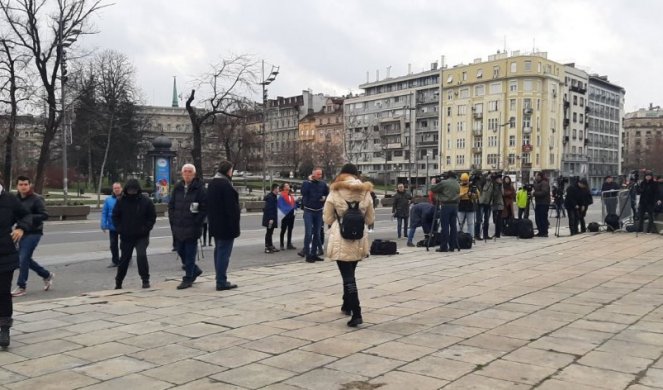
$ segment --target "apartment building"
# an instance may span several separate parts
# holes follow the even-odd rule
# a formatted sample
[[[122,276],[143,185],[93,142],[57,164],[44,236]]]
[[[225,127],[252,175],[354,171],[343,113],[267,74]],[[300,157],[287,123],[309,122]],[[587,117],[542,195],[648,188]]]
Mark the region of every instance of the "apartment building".
[[[349,98],[344,101],[345,143],[345,158],[356,165],[362,173],[377,180],[392,183],[400,182],[421,185],[426,183],[426,177],[439,171],[438,159],[440,72],[437,63],[433,63],[430,70],[366,83],[359,86],[364,91],[361,95]]]
[[[516,51],[509,54],[505,52],[489,56],[487,61],[477,58],[470,64],[462,64],[443,69],[441,79],[442,100],[440,104],[442,129],[440,136],[440,162],[443,170],[469,171],[474,169],[487,170],[500,170],[516,176],[517,180],[529,180],[533,172],[544,171],[555,176],[560,169],[562,150],[562,105],[565,71],[564,66],[548,59],[545,52],[522,54]]]
[[[588,107],[587,115],[589,119],[587,130],[588,143],[586,153],[588,154],[589,164],[588,176],[590,188],[601,188],[605,175],[619,175],[623,173],[621,168],[623,160],[622,149],[624,130],[623,122],[625,89],[609,81],[607,76],[601,76],[594,74],[589,76]]]
[[[589,77],[587,73],[575,67],[574,63],[564,65],[565,73],[563,95],[563,126],[561,174],[567,177],[576,176],[586,178],[588,174],[588,157],[587,148],[589,141],[587,134],[589,120],[587,116],[589,109],[588,100],[588,89]]]
[[[306,90],[300,95],[289,97],[279,97],[267,100],[265,109],[266,159],[267,171],[276,173],[282,171],[296,171],[301,159],[299,151],[299,121],[311,111],[318,112],[326,104],[326,97],[322,94],[315,94]]]
[[[311,109],[308,115],[301,119],[299,123],[299,134],[300,150],[303,155],[303,159],[308,159],[314,165],[319,166],[323,168],[327,177],[330,178],[336,173],[336,168],[344,163],[344,147],[343,98],[333,97],[328,97],[324,106],[320,111],[315,112]]]
[[[661,156],[663,153],[663,111],[660,106],[654,106],[650,104],[649,108],[642,108],[637,111],[626,114],[623,122],[624,132],[624,162],[623,167],[624,173],[634,169],[652,169],[657,176],[663,174],[663,160]]]

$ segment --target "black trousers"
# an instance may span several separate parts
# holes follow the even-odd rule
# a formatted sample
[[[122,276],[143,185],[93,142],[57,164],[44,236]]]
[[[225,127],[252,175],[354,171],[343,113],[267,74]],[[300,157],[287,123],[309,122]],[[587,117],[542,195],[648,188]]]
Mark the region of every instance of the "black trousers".
[[[3,318],[8,319],[12,317],[13,313],[13,309],[11,292],[11,288],[14,270],[11,271],[0,272],[0,321],[1,323]]]
[[[654,221],[654,214],[655,204],[644,204],[640,203],[638,213],[639,218],[639,222],[638,231],[643,233],[644,223],[644,219],[645,213],[648,214],[649,221],[648,223],[647,232],[655,232]]]
[[[294,213],[290,213],[284,217],[281,221],[280,240],[280,246],[284,248],[284,237],[287,232],[287,245],[292,245],[292,234],[294,223],[295,218]]]
[[[579,210],[574,208],[567,208],[568,222],[569,220],[569,227],[571,235],[573,235],[578,234],[578,230],[579,214]]]
[[[116,231],[110,230],[109,231],[110,249],[112,256],[112,263],[116,265],[118,265],[120,261],[119,250],[119,235]]]
[[[498,238],[501,237],[502,230],[503,226],[502,215],[502,210],[493,210],[493,219],[495,227],[495,234],[494,236]]]
[[[208,228],[208,223],[203,223],[202,228],[202,236],[201,236],[203,243],[203,245],[212,245],[212,240],[211,233]]]
[[[360,305],[357,286],[355,276],[355,272],[358,262],[359,261],[336,261],[337,265],[341,274],[343,285],[343,306],[353,311],[353,315],[360,315]]]
[[[273,243],[272,236],[273,238],[274,227],[268,227],[267,229],[266,227],[265,242],[265,248],[269,248],[273,247]]]
[[[133,254],[134,248],[136,251],[136,256],[138,271],[142,281],[147,282],[150,278],[148,261],[146,251],[149,244],[149,237],[143,237],[139,238],[131,237],[121,237],[120,244],[121,255],[120,262],[117,269],[116,282],[121,284],[126,276],[129,264]]]

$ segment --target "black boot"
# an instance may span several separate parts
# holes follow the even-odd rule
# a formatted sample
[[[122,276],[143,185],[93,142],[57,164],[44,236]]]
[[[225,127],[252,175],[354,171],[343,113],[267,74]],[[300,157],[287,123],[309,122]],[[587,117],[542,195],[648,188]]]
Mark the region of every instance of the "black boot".
[[[0,317],[0,347],[7,348],[10,344],[10,328],[13,322],[12,318],[8,317]]]
[[[346,300],[347,304],[351,309],[352,317],[346,324],[350,327],[356,327],[363,323],[358,295],[355,285],[354,292],[348,292]]]
[[[341,312],[346,315],[348,315],[348,316],[352,314],[352,311],[349,306],[347,300],[345,292],[343,295],[343,303],[341,307]]]

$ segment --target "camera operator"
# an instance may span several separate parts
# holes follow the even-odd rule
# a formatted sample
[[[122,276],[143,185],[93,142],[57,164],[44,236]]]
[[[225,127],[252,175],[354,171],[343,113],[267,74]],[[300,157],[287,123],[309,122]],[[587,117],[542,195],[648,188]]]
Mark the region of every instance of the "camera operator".
[[[556,209],[556,218],[566,217],[566,211],[564,205],[564,181],[553,186],[552,195],[553,193],[553,199]]]
[[[460,196],[458,218],[458,230],[471,234],[474,239],[475,235],[475,216],[476,212],[475,210],[479,196],[479,191],[476,185],[470,182],[470,176],[466,173],[462,173],[460,180]],[[464,227],[467,221],[467,231]]]
[[[476,213],[475,238],[478,240],[486,239],[487,240],[491,238],[488,234],[491,211],[491,206],[493,187],[493,183],[490,179],[490,171],[483,171],[478,181],[478,187],[480,192],[479,197],[479,204]],[[483,220],[483,228],[481,223]],[[483,234],[479,234],[481,230]]]
[[[629,197],[632,214],[634,221],[638,220],[639,214],[638,216],[636,205],[637,194],[639,177],[639,172],[636,170],[634,170],[629,173],[629,175],[624,185],[624,187],[629,190]]]
[[[550,204],[550,186],[548,180],[542,172],[538,172],[535,176],[535,183],[533,187],[533,194],[535,201],[535,220],[538,230],[537,237],[548,237],[548,229],[549,225],[548,216],[548,212]]]
[[[491,198],[491,210],[493,214],[493,219],[495,227],[495,231],[494,238],[500,238],[501,236],[503,222],[502,221],[502,214],[504,210],[503,185],[501,173],[496,173],[490,178],[493,182]]]
[[[647,212],[649,220],[647,229],[647,233],[655,232],[654,221],[654,212],[655,206],[661,204],[661,195],[658,190],[658,185],[654,180],[652,171],[647,170],[644,175],[644,179],[637,188],[637,191],[640,196],[638,211],[639,221],[638,231],[643,233],[644,221],[644,216]]]
[[[435,251],[442,252],[453,251],[455,248],[459,250],[457,240],[457,229],[458,207],[460,192],[460,186],[453,171],[448,171],[442,178],[442,180],[431,188],[436,197],[437,202],[441,206],[440,211],[441,239],[440,247]]]
[[[571,236],[578,234],[578,224],[580,216],[580,211],[582,200],[583,195],[579,184],[576,180],[572,180],[566,190],[566,195],[564,203],[565,208],[567,209],[567,213],[569,222],[569,227]]]
[[[579,214],[580,232],[585,234],[586,230],[586,224],[585,219],[588,208],[593,202],[593,198],[590,191],[588,181],[584,178],[579,180],[579,186],[581,194],[581,201]]]

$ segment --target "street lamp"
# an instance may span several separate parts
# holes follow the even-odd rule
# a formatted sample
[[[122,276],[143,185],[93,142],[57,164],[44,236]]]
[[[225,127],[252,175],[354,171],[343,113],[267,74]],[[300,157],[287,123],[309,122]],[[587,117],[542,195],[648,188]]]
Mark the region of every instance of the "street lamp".
[[[431,150],[427,150],[426,155],[426,194],[428,194],[429,188],[429,158],[432,157],[432,152]]]
[[[510,117],[509,122],[502,124],[500,124],[496,127],[493,130],[494,133],[498,133],[498,142],[497,167],[497,171],[501,170],[500,169],[501,157],[501,142],[502,134],[501,129],[506,126],[508,125],[515,126],[515,117]]]
[[[411,168],[412,146],[414,142],[414,138],[412,136],[412,129],[413,125],[412,116],[412,111],[416,111],[416,107],[412,107],[408,105],[403,107],[404,113],[404,126],[406,126],[407,118],[406,110],[410,112],[410,116],[409,121],[410,126],[408,134],[409,143],[408,144],[408,187],[410,190],[411,195],[412,193],[412,187]],[[416,129],[415,131],[415,137],[416,135]],[[416,145],[415,147],[415,153],[416,151]]]
[[[266,192],[266,163],[267,159],[266,154],[266,118],[267,112],[266,108],[267,100],[267,95],[268,91],[266,88],[266,86],[272,83],[276,78],[279,73],[279,66],[272,65],[271,70],[269,76],[265,80],[265,62],[266,61],[262,60],[262,76],[260,85],[262,86],[262,96],[263,100],[262,109],[263,118],[262,123],[262,155],[262,180],[263,194],[267,193]]]

